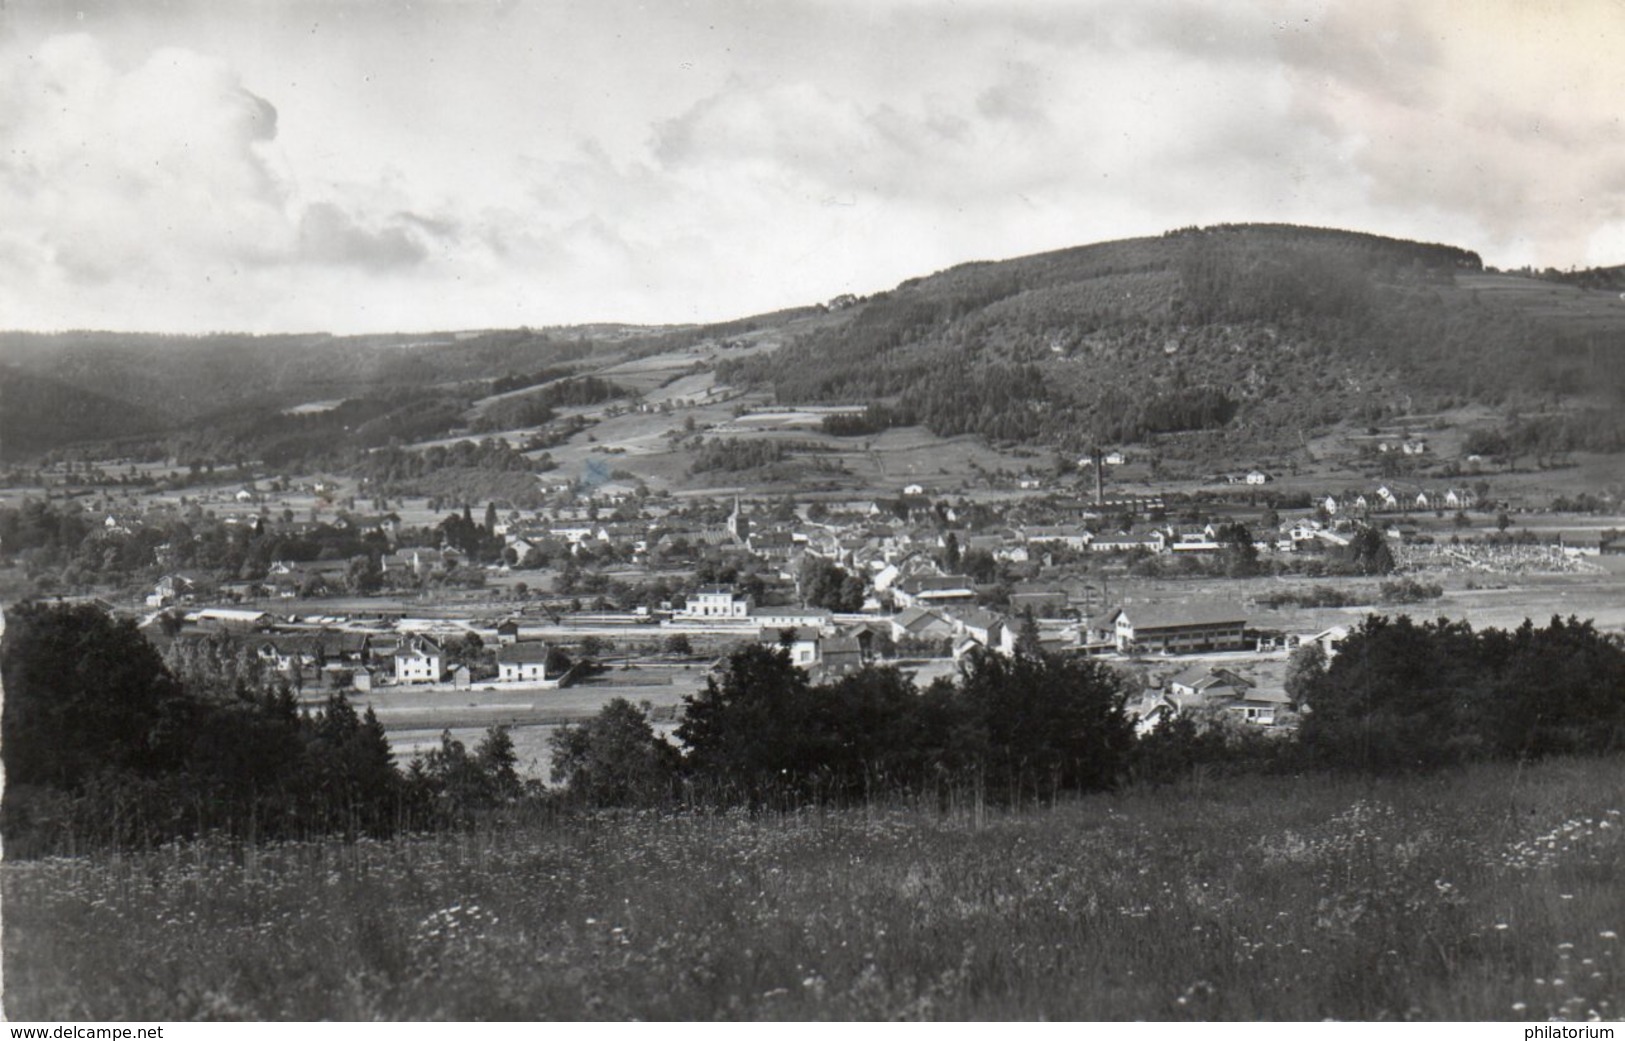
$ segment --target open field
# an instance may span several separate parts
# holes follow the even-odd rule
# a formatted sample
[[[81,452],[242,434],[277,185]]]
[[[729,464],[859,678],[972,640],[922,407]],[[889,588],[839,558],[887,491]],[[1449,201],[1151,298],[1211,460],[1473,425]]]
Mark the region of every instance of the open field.
[[[138,855],[4,864],[6,1014],[15,1019],[615,1019],[1524,1020],[1616,1018],[1625,999],[1624,758],[1491,767],[1414,779],[1248,778],[1082,799],[1052,808],[1001,812],[950,799],[945,810],[891,806],[764,816],[636,813],[520,824],[505,830],[350,844],[328,841],[234,850],[205,841]]]
[[[655,719],[665,720],[666,730],[679,712],[683,697],[702,688],[707,671],[703,664],[690,667],[635,667],[630,670],[614,669],[563,689],[547,690],[514,685],[478,684],[468,690],[426,689],[411,687],[383,688],[354,698],[358,706],[372,706],[384,728],[398,761],[404,765],[412,757],[439,745],[441,731],[449,729],[457,740],[472,748],[490,726],[503,725],[510,727],[523,777],[546,780],[550,765],[547,739],[559,724],[589,719],[614,697],[651,705]]]

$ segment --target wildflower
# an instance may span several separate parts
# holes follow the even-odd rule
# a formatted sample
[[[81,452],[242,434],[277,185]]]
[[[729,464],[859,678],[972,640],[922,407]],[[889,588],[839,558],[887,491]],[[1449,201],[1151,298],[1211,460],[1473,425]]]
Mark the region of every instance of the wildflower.
[[[1511,1007],[1512,1011],[1519,1013],[1526,1011],[1528,1006],[1525,1002],[1519,1001],[1513,1003]]]
[[[1618,937],[1616,931],[1609,929],[1611,930],[1601,930],[1598,935],[1601,939],[1608,940],[1616,940]]]
[[[1494,928],[1498,931],[1506,931],[1509,927],[1507,923],[1497,922],[1499,923],[1495,923]]]

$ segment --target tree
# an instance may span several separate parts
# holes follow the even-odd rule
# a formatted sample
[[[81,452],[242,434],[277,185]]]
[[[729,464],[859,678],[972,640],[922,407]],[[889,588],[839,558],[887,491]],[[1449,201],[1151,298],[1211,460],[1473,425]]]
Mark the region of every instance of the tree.
[[[551,781],[564,785],[570,795],[594,806],[624,806],[645,804],[669,797],[676,774],[677,760],[676,750],[655,732],[648,718],[649,706],[635,706],[622,697],[608,701],[595,717],[582,724],[560,727],[549,740],[552,757]]]
[[[1498,532],[1505,532],[1511,525],[1511,520],[1508,514],[1504,509],[1497,512],[1495,521],[1496,527]]]
[[[1,747],[8,785],[34,784],[72,790],[86,784],[95,774],[112,771],[152,772],[172,764],[178,750],[162,738],[165,718],[184,709],[182,688],[153,648],[130,621],[116,621],[93,606],[26,603],[8,608],[4,636],[0,644],[0,672],[5,692],[3,714],[4,743]]]
[[[1491,677],[1481,665],[1473,632],[1466,623],[1443,621],[1418,625],[1405,615],[1393,620],[1373,614],[1343,641],[1340,652],[1321,675],[1312,679],[1302,697],[1307,709],[1299,734],[1306,747],[1328,762],[1376,770],[1411,769],[1462,761],[1477,756],[1476,721]]]
[[[485,775],[490,792],[494,798],[504,800],[517,797],[521,790],[521,785],[517,770],[518,761],[514,743],[509,728],[504,725],[495,725],[487,729],[475,751],[475,758]]]
[[[1097,790],[1113,787],[1127,767],[1134,732],[1125,712],[1127,693],[1121,676],[1103,663],[1091,659],[1025,654],[1010,658],[990,651],[974,650],[961,669],[960,697],[973,734],[980,735],[966,751],[981,762],[994,793],[1017,800],[1025,794],[1047,799],[1064,790]]]
[[[832,562],[812,554],[808,554],[804,557],[800,573],[802,596],[808,605],[843,612],[861,610],[866,587],[862,579],[850,574]]]
[[[1251,533],[1244,524],[1231,523],[1221,526],[1217,533],[1221,547],[1221,556],[1226,574],[1236,578],[1253,576],[1258,571],[1258,553]]]
[[[1289,658],[1284,679],[1284,690],[1291,699],[1294,707],[1304,704],[1309,692],[1327,669],[1327,657],[1320,643],[1310,642],[1299,646]]]
[[[714,791],[727,791],[757,803],[774,793],[796,790],[815,773],[818,762],[810,719],[815,708],[806,672],[793,665],[786,649],[753,644],[736,651],[724,661],[719,674],[708,677],[704,690],[684,697],[683,719],[674,733],[687,749],[685,769],[694,779]]]
[[[1042,654],[1041,634],[1031,607],[1023,610],[1021,623],[1015,645],[1015,650],[1018,655],[1038,656]]]
[[[1357,573],[1367,575],[1391,574],[1395,567],[1395,561],[1386,540],[1380,531],[1371,527],[1364,527],[1354,536],[1344,551],[1345,559],[1350,567]]]
[[[666,637],[663,647],[666,653],[685,656],[694,654],[691,642],[686,634],[678,633]]]
[[[369,553],[352,558],[346,571],[346,585],[352,593],[369,594],[379,590],[383,583],[383,571],[378,559]]]

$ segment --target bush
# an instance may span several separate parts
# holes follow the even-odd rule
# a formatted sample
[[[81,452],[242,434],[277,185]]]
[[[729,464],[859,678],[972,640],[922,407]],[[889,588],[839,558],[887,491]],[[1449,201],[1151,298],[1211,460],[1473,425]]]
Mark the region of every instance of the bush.
[[[605,705],[594,718],[582,724],[563,726],[549,738],[552,755],[551,780],[562,785],[569,796],[589,805],[606,806],[644,805],[669,800],[673,795],[678,763],[677,750],[655,732],[649,721],[649,705],[635,706],[623,698],[615,698]]]
[[[1606,753],[1625,745],[1625,649],[1584,622],[1555,618],[1542,630],[1527,622],[1514,632],[1491,629],[1476,634],[1467,624],[1442,621],[1417,625],[1408,618],[1371,617],[1349,637],[1323,673],[1308,680],[1301,737],[1307,749],[1326,762],[1375,770],[1414,769],[1482,759],[1534,757],[1570,753]]]

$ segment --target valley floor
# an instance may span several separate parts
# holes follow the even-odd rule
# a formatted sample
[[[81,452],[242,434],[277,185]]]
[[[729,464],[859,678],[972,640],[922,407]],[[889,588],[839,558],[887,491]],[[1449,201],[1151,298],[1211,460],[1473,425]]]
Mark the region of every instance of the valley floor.
[[[994,811],[954,797],[931,805],[756,816],[639,813],[528,823],[488,832],[349,844],[312,841],[249,851],[196,842],[148,854],[7,863],[3,865],[5,1013],[13,1019],[637,1019],[1508,1020],[1618,1018],[1624,998],[1625,757],[1471,769],[1424,779],[1242,778],[1081,799],[1049,809]]]

